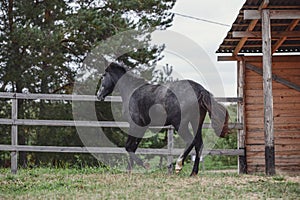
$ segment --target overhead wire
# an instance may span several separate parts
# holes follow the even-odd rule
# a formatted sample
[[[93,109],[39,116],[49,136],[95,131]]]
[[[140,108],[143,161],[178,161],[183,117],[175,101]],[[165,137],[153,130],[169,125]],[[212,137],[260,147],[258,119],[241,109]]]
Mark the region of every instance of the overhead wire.
[[[218,22],[210,20],[200,18],[188,15],[182,14],[175,12],[173,12],[174,14],[179,16],[192,19],[205,22],[218,25],[223,26],[230,27],[230,25],[228,24]]]

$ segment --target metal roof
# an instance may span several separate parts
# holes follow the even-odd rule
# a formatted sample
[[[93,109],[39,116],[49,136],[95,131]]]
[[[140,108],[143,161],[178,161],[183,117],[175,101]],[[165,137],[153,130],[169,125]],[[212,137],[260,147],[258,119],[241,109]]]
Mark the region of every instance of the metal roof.
[[[243,6],[240,10],[239,13],[230,30],[217,51],[217,53],[233,53],[235,56],[239,53],[262,53],[262,39],[258,37],[252,37],[234,38],[232,33],[236,31],[248,31],[261,32],[261,20],[244,20],[244,10],[257,10],[267,8],[271,10],[300,10],[300,0],[268,0],[270,1],[262,0],[247,0]],[[285,35],[278,37],[272,37],[272,45],[274,52],[284,53],[293,52],[300,52],[300,37],[290,37]],[[279,33],[285,31],[294,31],[292,32],[300,31],[300,26],[299,19],[271,19],[271,29],[272,33]]]

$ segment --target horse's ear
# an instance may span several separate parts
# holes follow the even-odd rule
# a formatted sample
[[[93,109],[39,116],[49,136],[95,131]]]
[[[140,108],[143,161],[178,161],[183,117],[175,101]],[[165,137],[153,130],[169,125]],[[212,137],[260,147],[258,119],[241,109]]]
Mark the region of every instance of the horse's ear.
[[[122,73],[126,73],[127,70],[125,66],[122,65],[115,62],[113,62],[104,70],[107,72],[114,72],[119,71],[117,70],[124,72]]]

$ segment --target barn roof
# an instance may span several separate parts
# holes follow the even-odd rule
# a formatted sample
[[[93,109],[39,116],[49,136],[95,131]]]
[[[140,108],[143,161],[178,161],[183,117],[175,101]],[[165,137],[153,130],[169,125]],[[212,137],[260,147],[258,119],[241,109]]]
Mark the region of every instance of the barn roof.
[[[293,11],[300,11],[300,0],[247,0],[243,6],[240,10],[238,15],[226,37],[218,48],[217,53],[233,53],[233,55],[237,55],[240,53],[262,53],[261,25],[261,20],[259,19],[245,20],[244,17],[245,10],[261,10],[265,8],[269,8],[271,10],[284,10],[289,11],[286,13],[293,13]],[[271,19],[272,43],[272,52],[286,53],[291,52],[300,52],[300,19],[281,19]],[[247,31],[248,35],[245,34]]]

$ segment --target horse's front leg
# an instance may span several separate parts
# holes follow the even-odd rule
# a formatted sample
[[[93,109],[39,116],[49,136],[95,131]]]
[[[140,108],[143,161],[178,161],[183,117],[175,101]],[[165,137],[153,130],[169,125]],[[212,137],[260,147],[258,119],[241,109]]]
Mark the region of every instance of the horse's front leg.
[[[126,143],[125,148],[129,155],[128,170],[129,171],[131,171],[133,167],[134,162],[138,165],[144,167],[146,169],[150,168],[149,167],[149,164],[143,162],[135,153],[137,149],[140,142],[141,142],[142,138],[140,138],[129,135]]]

